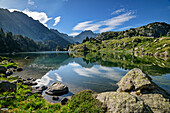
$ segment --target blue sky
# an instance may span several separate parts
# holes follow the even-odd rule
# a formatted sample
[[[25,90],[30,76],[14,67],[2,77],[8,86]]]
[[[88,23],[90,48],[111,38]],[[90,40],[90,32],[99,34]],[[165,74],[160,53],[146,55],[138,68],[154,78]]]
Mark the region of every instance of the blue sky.
[[[10,11],[16,10],[21,11],[30,16],[36,20],[38,20],[43,24],[49,28],[57,29],[61,32],[66,33],[72,35],[76,35],[84,30],[91,30],[97,33],[108,31],[117,31],[124,30],[141,26],[153,22],[165,22],[170,24],[170,0],[0,0],[0,7],[10,9]]]

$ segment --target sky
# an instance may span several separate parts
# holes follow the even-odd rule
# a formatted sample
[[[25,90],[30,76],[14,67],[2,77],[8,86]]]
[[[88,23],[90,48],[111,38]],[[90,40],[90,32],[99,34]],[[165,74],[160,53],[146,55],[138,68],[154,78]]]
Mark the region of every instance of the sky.
[[[36,20],[38,20],[44,25],[49,28],[56,29],[60,32],[68,34],[73,36],[77,35],[82,31],[87,30],[91,30],[96,33],[99,33],[109,31],[120,31],[138,27],[154,22],[165,22],[170,24],[170,0],[0,0],[0,8],[9,9],[11,12],[15,10],[20,11],[26,14]]]

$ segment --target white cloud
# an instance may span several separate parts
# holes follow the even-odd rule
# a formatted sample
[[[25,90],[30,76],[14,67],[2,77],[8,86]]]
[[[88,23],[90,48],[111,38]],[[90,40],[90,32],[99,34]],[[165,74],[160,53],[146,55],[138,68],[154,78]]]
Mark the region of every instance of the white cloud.
[[[75,32],[67,35],[71,36],[75,36],[79,34],[78,32]]]
[[[129,12],[126,12],[128,13],[125,13],[116,17],[114,17],[105,21],[104,20],[104,25],[107,25],[108,27],[101,29],[100,28],[100,32],[105,32],[109,30],[115,29],[117,26],[121,25],[125,22],[130,20],[131,19],[137,17],[131,14],[133,13]]]
[[[43,25],[47,27],[47,24],[46,23],[53,18],[49,18],[46,13],[42,12],[31,11],[28,9],[26,9],[22,11],[15,9],[9,9],[10,12],[17,11],[22,12],[26,14],[30,17],[31,17],[35,20],[39,20],[39,22],[43,24]]]
[[[128,26],[126,27],[121,28],[118,30],[123,30],[127,29],[132,28],[132,26]]]
[[[122,12],[125,12],[125,8],[121,8],[123,9],[119,9],[111,13],[111,15],[118,14]]]
[[[60,22],[61,16],[59,16],[54,19],[55,21],[56,22],[52,25],[55,26]]]
[[[30,5],[34,5],[35,2],[30,0],[28,0],[28,4]]]
[[[127,12],[117,16],[110,19],[109,19],[102,21],[97,22],[91,21],[87,21],[79,23],[72,29],[75,30],[90,30],[95,31],[104,32],[115,29],[116,27],[123,24],[123,23],[128,21],[132,19],[132,18],[136,18],[136,16],[135,16],[133,11],[128,11],[130,12]]]
[[[11,12],[18,11],[19,12],[23,12],[17,9],[7,9]]]
[[[89,27],[92,25],[90,24],[94,21],[86,21],[84,22],[79,23],[72,29],[75,30],[84,30]]]

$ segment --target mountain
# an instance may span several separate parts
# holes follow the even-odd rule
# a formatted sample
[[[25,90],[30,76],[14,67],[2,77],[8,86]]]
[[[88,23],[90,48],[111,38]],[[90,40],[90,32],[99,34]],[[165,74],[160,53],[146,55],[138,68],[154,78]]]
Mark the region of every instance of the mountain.
[[[145,26],[139,27],[135,29],[130,29],[125,31],[113,32],[106,32],[102,33],[98,36],[95,38],[88,39],[84,40],[82,44],[76,45],[75,44],[69,45],[69,51],[86,52],[99,52],[126,51],[130,51],[136,53],[134,54],[147,55],[151,55],[165,57],[169,57],[170,55],[170,24],[165,23],[161,22],[154,22],[156,23],[152,23]]]
[[[35,42],[31,39],[27,37],[23,37],[22,35],[13,35],[12,32],[10,32],[4,33],[3,29],[1,27],[0,32],[0,51],[1,53],[8,52],[12,53],[13,52],[25,52],[42,51],[47,51],[54,50],[54,47],[56,50],[56,43],[52,42],[54,41],[48,41],[50,40],[43,42]]]
[[[93,37],[93,38],[99,35],[99,34],[94,33],[90,30],[87,30],[83,31],[78,35],[73,38],[74,41],[77,42],[82,43],[83,40],[87,38],[85,37],[89,37],[89,38]]]
[[[38,21],[33,19],[34,18],[29,17],[25,14],[21,12],[16,11],[12,12],[8,11],[10,10],[0,8],[0,28],[3,28],[4,32],[11,32],[15,35],[18,34],[22,34],[20,35],[26,36],[34,40],[35,41],[45,41],[50,40],[55,42],[62,47],[66,47],[65,46],[70,43],[66,40],[62,38],[62,37],[51,31],[46,27]]]
[[[64,39],[71,43],[75,43],[75,41],[74,41],[72,36],[68,36],[67,34],[61,33],[57,30],[55,29],[50,29],[50,31],[51,31]]]
[[[135,28],[131,28],[131,29],[125,31],[121,31],[115,32],[114,31],[108,32],[104,32],[97,36],[96,39],[108,40],[109,39],[115,39],[113,38],[120,39],[126,37],[140,36],[153,37],[158,37],[168,35],[170,35],[170,24],[169,24],[162,22],[153,22],[155,23],[151,23],[147,25]]]

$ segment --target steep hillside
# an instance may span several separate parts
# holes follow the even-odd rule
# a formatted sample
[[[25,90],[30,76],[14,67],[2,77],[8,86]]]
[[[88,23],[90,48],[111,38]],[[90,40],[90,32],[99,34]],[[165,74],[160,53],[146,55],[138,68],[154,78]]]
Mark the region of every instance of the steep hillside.
[[[113,32],[104,32],[97,36],[96,39],[106,40],[111,39],[120,39],[126,37],[140,36],[151,37],[159,37],[161,36],[170,35],[170,24],[169,24],[162,22],[153,22],[155,23],[151,23],[145,26],[143,26],[136,28],[132,28],[128,30],[124,31],[120,31],[116,32],[112,31]]]
[[[90,30],[85,30],[87,31],[83,31],[78,35],[73,38],[74,41],[77,42],[82,43],[83,40],[87,38],[86,37],[92,38],[91,37],[93,38],[99,35],[99,34],[94,33]]]
[[[148,26],[143,26],[132,30],[136,32],[134,33],[132,33],[131,36],[127,35],[123,35],[123,34],[127,34],[131,32],[132,29],[120,32],[108,32],[102,33],[94,39],[94,38],[84,40],[82,44],[76,45],[77,44],[71,45],[69,47],[69,51],[88,52],[92,52],[101,51],[105,52],[112,51],[130,51],[145,55],[163,56],[168,57],[170,56],[170,26],[169,24],[156,22],[157,23],[153,23],[146,25]],[[138,36],[133,36],[133,34],[134,34],[138,35],[135,33],[139,33]],[[150,37],[145,37],[151,33]],[[160,35],[160,39],[156,37]],[[140,35],[145,34],[146,36],[142,36]],[[146,29],[150,29],[151,30],[146,30]]]
[[[31,39],[27,37],[23,37],[22,35],[13,35],[12,32],[10,32],[4,33],[3,29],[1,27],[0,32],[0,53],[9,52],[25,52],[29,51],[27,52],[36,51],[46,51],[55,50],[54,48],[58,47],[56,43],[52,41],[38,42],[37,43],[35,42]]]
[[[57,42],[61,47],[65,47],[69,42],[63,39],[63,38],[56,34],[52,32],[46,27],[38,21],[36,20],[34,20],[30,17],[29,17],[25,14],[21,12],[16,12],[18,11],[11,12],[6,9],[0,9],[0,28],[3,28],[4,32],[11,32],[15,35],[18,34],[22,34],[20,35],[26,36],[34,40],[35,41],[40,41],[51,40]]]
[[[51,31],[64,39],[71,43],[75,43],[75,41],[74,41],[72,36],[68,36],[67,34],[61,33],[57,30],[55,29],[50,29],[50,31]]]

